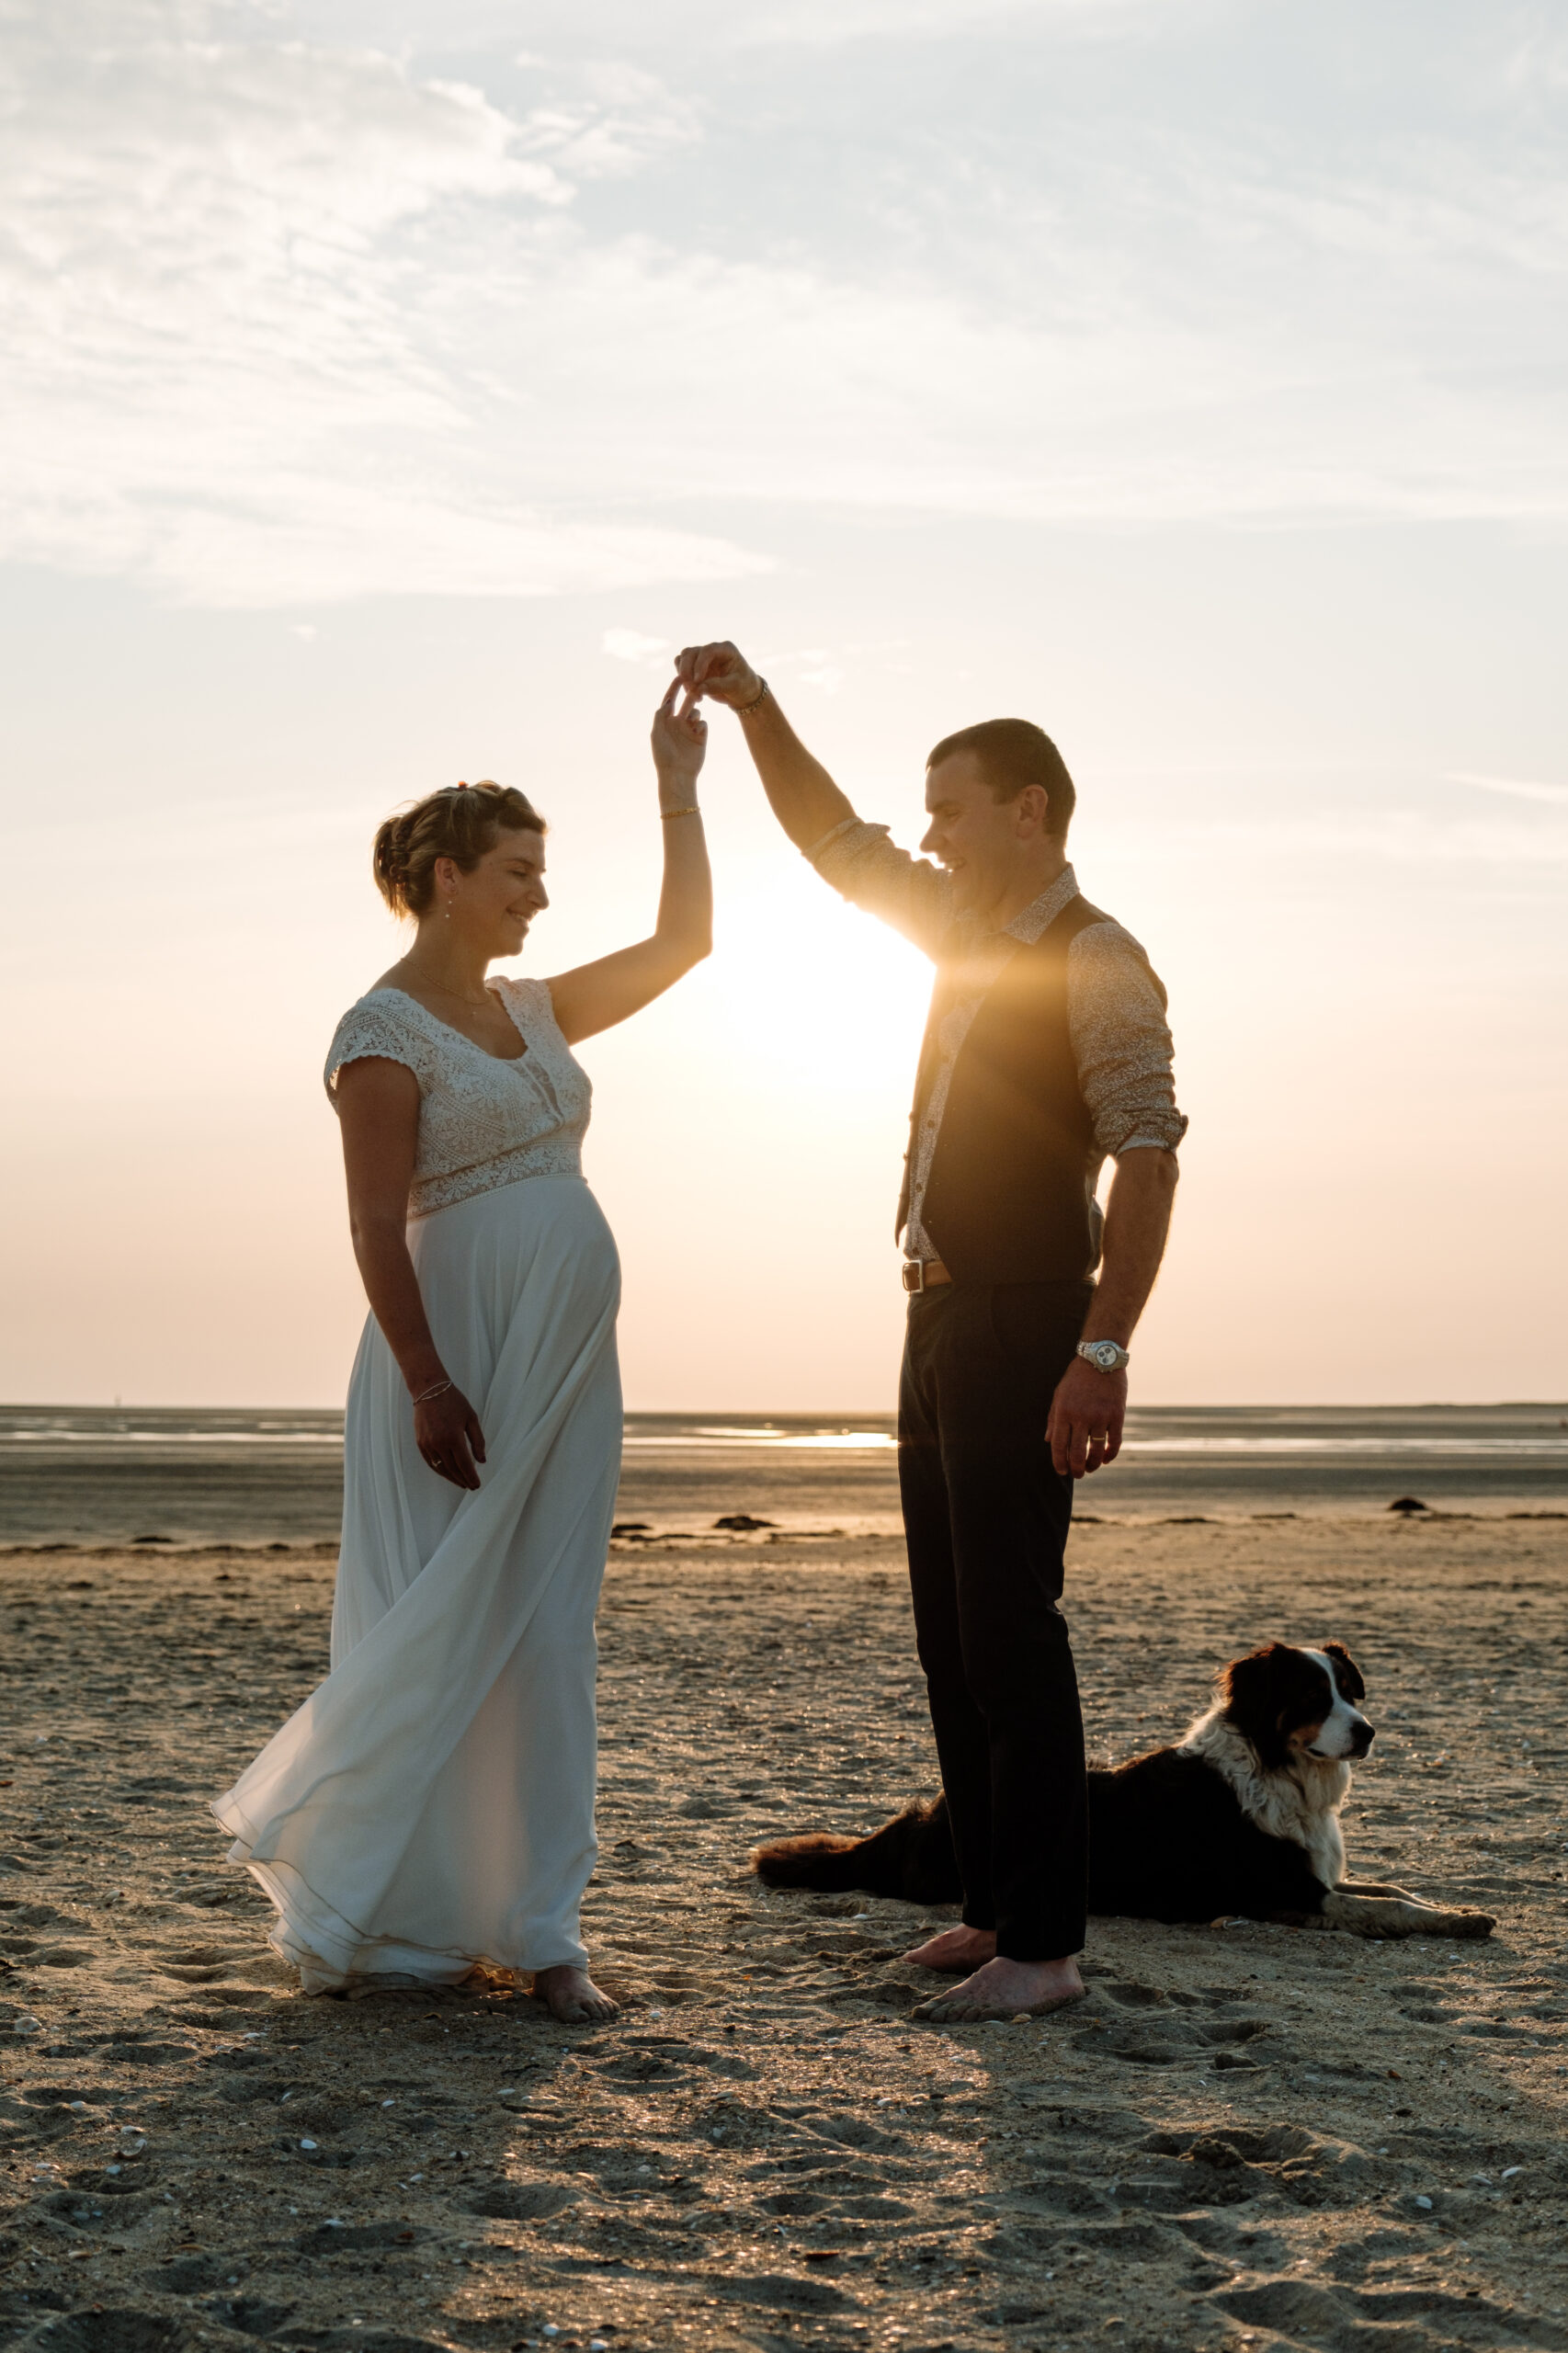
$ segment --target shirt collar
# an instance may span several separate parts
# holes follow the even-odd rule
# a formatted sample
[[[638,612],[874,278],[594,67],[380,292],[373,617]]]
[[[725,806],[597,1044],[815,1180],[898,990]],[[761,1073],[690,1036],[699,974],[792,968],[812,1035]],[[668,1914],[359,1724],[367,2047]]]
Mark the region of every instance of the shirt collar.
[[[1069,863],[1045,891],[1005,927],[1005,935],[1025,945],[1031,945],[1038,941],[1049,926],[1079,892],[1074,867]]]

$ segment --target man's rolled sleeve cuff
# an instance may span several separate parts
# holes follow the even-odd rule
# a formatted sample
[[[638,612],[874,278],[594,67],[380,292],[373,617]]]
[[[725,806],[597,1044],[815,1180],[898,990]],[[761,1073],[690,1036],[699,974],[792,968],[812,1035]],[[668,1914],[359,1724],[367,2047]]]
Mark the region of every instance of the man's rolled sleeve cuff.
[[[839,876],[849,871],[869,850],[890,838],[891,829],[852,816],[840,823],[801,853],[824,879],[836,885]]]
[[[1107,1147],[1110,1157],[1118,1158],[1130,1152],[1141,1149],[1158,1149],[1175,1154],[1187,1131],[1188,1121],[1186,1116],[1174,1113],[1168,1121],[1151,1121],[1145,1119],[1119,1142]]]

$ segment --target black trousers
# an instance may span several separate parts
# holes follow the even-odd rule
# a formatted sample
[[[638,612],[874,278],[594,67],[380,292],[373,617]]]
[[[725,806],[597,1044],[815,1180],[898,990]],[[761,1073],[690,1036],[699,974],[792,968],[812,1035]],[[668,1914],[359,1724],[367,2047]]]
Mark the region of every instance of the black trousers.
[[[1091,1292],[1087,1284],[943,1285],[911,1298],[900,1393],[899,1464],[916,1633],[963,1887],[965,1923],[996,1931],[999,1953],[1026,1961],[1075,1954],[1085,1943],[1087,1859],[1087,1798],[1082,1720],[1067,1625],[1059,1608],[1074,1483],[1055,1472],[1043,1435],[1054,1389],[1074,1351]]]

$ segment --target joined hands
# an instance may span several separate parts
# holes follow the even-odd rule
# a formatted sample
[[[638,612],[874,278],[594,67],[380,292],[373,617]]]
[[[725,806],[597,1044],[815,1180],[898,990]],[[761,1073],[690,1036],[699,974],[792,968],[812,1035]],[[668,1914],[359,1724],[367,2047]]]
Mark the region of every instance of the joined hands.
[[[743,710],[756,703],[764,682],[732,642],[724,641],[683,648],[676,660],[676,684],[684,687],[693,700],[706,697],[733,710]]]

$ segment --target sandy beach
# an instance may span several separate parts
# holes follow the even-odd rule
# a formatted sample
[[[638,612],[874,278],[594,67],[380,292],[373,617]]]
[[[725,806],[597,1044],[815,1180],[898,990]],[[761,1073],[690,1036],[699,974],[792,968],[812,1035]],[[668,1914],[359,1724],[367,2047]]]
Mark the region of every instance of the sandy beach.
[[[561,2029],[519,1993],[350,2004],[301,2000],[262,1942],[265,1906],[223,1857],[207,1803],[324,1671],[334,1557],[329,1546],[16,1550],[0,1555],[6,1703],[0,1779],[0,2036],[6,2053],[0,2342],[64,2353],[165,2353],[250,2344],[428,2353],[437,2348],[751,2347],[1268,2348],[1568,2347],[1563,1731],[1568,1524],[1486,1515],[1088,1525],[1074,1536],[1068,1596],[1094,1752],[1118,1757],[1179,1734],[1219,1661],[1266,1638],[1344,1640],[1365,1668],[1379,1739],[1346,1815],[1352,1869],[1496,1913],[1487,1943],[1377,1945],[1283,1927],[1093,1923],[1085,2006],[1048,2021],[937,2031],[907,2017],[935,1983],[900,1960],[927,1914],[890,1903],[765,1893],[746,1868],[756,1840],[798,1827],[866,1828],[935,1778],[896,1539],[730,1533],[618,1541],[601,1613],[602,1859],[588,1906],[589,1943],[625,2017],[594,2032]]]

